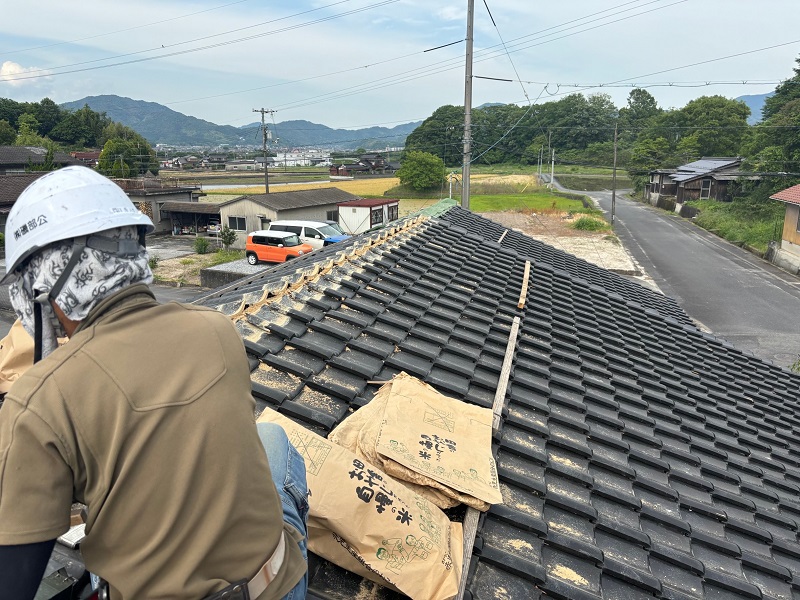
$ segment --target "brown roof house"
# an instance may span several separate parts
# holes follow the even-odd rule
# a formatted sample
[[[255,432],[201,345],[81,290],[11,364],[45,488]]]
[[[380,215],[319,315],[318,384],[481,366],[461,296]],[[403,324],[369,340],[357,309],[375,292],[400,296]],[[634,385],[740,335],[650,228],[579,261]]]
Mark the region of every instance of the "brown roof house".
[[[767,258],[779,267],[796,274],[800,274],[800,185],[796,185],[777,193],[769,198],[785,203],[785,215],[781,241],[779,243],[771,242]]]
[[[338,222],[338,207],[340,203],[358,199],[355,195],[336,188],[321,188],[286,192],[272,192],[268,194],[247,195],[219,204],[221,223],[228,226],[237,233],[237,241],[231,246],[240,249],[245,247],[247,233],[267,228],[270,221],[286,219],[321,221],[329,220]]]

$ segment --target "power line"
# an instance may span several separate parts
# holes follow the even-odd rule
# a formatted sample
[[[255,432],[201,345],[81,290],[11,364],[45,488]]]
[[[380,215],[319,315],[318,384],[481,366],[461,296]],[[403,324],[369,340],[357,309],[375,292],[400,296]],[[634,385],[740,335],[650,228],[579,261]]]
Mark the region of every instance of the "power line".
[[[404,83],[428,76],[441,73],[462,67],[462,57],[456,57],[437,62],[358,85],[285,105],[278,108],[285,110],[302,107],[358,94],[362,92]],[[419,51],[368,64],[312,76],[301,79],[243,90],[165,103],[169,105],[211,99],[278,87],[339,75],[401,60],[420,54]],[[632,4],[637,4],[643,0],[634,0],[601,11],[526,35],[513,41],[527,38],[601,15]],[[477,55],[493,52],[497,53],[501,43],[476,52]],[[672,6],[670,5],[625,17],[623,20]],[[454,42],[423,51],[422,53],[450,46],[458,42]],[[634,9],[626,9],[602,18],[612,17]],[[478,61],[489,60],[498,56],[496,53]],[[665,0],[652,0],[643,6],[660,2]],[[438,65],[443,66],[432,73],[430,69]],[[383,81],[389,82],[377,87],[373,84]],[[405,78],[392,82],[388,81],[398,77]],[[569,35],[576,35],[583,32],[579,31]],[[322,98],[317,101],[312,101],[318,98]]]
[[[355,95],[367,90],[372,91],[440,74],[452,70],[461,68],[460,58],[455,58],[442,61],[359,85],[297,101],[279,106],[278,109],[283,110],[294,109]],[[536,46],[545,44],[626,20],[673,6],[689,0],[679,0],[669,5],[660,7],[625,17],[565,35],[561,37],[518,48],[508,52],[516,52]],[[496,50],[491,50],[501,45],[496,45],[482,51],[476,51],[475,56],[490,52],[489,56],[473,61],[477,63],[496,58],[502,54]],[[375,81],[388,81],[381,85],[375,85]],[[430,70],[437,65],[442,67]],[[413,75],[420,72],[421,74]]]
[[[71,44],[107,36],[145,28],[182,19],[217,10],[250,1],[252,0],[237,0],[237,1],[211,8],[186,14],[141,25],[130,27],[109,32],[72,40],[39,46],[16,50],[6,51],[0,51],[0,55],[8,55],[37,50],[51,48],[63,45]]]
[[[196,52],[230,45],[298,29],[381,7],[398,2],[400,0],[385,0],[376,4],[294,25],[271,31],[190,49],[166,53],[157,56],[145,57],[133,60],[64,71],[54,72],[50,69],[40,69],[28,72],[24,75],[12,76],[5,75],[0,82],[6,82],[69,74],[133,64],[192,53]],[[133,56],[166,48],[178,46],[231,33],[231,31],[173,44],[125,54],[52,68],[53,69],[61,69],[129,56]],[[341,0],[333,4],[313,9],[257,25],[250,26],[232,31],[237,31],[283,20],[346,2],[352,0]]]

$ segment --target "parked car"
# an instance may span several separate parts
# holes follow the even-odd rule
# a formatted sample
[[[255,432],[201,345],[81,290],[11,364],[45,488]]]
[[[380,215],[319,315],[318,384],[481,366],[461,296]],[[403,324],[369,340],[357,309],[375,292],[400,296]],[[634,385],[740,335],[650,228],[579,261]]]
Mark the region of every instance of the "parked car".
[[[220,221],[210,220],[207,229],[208,234],[209,233],[217,234],[221,233],[221,226],[219,222]]]
[[[337,224],[331,222],[317,221],[287,220],[280,220],[269,223],[269,231],[287,231],[297,234],[302,242],[310,245],[315,248],[320,248],[349,238]]]
[[[310,245],[302,243],[299,237],[292,232],[260,230],[248,234],[245,250],[248,263],[254,266],[260,262],[283,262],[314,251]]]

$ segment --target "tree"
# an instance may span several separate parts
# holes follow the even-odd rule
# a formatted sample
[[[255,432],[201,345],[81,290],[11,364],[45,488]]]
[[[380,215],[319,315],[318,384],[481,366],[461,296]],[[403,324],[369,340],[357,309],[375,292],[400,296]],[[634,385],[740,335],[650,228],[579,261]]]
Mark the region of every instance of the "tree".
[[[763,118],[766,121],[777,115],[786,104],[794,100],[800,99],[800,56],[795,61],[797,65],[794,69],[794,76],[778,85],[775,90],[774,95],[766,99],[762,112]]]
[[[34,115],[30,113],[24,113],[18,117],[18,133],[15,140],[14,145],[18,146],[35,147],[43,147],[48,148],[53,145],[52,141],[38,134],[38,129],[39,125],[38,121]]]
[[[0,119],[0,145],[11,145],[15,140],[17,135],[15,130],[8,121],[4,119]]]
[[[401,167],[396,173],[402,184],[408,186],[417,191],[433,189],[443,184],[445,175],[445,165],[441,158],[431,153],[416,151],[406,152],[404,161]]]
[[[628,165],[628,172],[634,184],[634,189],[639,192],[643,189],[649,178],[649,172],[655,169],[668,167],[670,163],[667,163],[670,151],[670,143],[664,138],[659,137],[654,139],[641,139],[636,143],[631,152],[631,156]]]
[[[727,99],[718,95],[713,96],[704,96],[691,101],[682,109],[678,111],[683,118],[685,127],[698,127],[695,132],[690,131],[686,135],[696,136],[696,150],[699,156],[738,156],[746,137],[748,128],[747,119],[750,114],[750,109],[741,101]]]
[[[32,104],[32,112],[39,123],[38,132],[44,136],[49,136],[50,132],[60,121],[65,112],[52,100],[48,98],[44,98],[40,102]]]
[[[658,106],[656,99],[645,89],[635,88],[629,94],[627,101],[627,106],[620,109],[620,118],[629,124],[634,125],[638,125],[649,120],[663,112]]]
[[[55,140],[78,147],[98,147],[102,145],[100,142],[105,128],[112,123],[104,113],[98,113],[91,110],[87,104],[77,111],[66,113],[58,124],[51,130],[49,135]]]
[[[219,239],[222,244],[224,249],[227,250],[236,240],[237,235],[235,231],[232,230],[227,224],[223,226],[219,236]]]
[[[140,135],[123,125],[113,122],[103,130],[103,138],[110,133],[120,135],[111,135],[104,144],[98,163],[98,168],[102,173],[118,177],[125,177],[141,175],[148,171],[156,173],[158,169],[158,164],[155,153],[147,141]]]
[[[437,108],[431,116],[426,119],[407,137],[405,145],[406,152],[413,151],[419,151],[431,153],[440,157],[446,165],[451,166],[460,164],[462,159],[462,151],[461,140],[463,131],[464,115],[463,107],[448,105]]]

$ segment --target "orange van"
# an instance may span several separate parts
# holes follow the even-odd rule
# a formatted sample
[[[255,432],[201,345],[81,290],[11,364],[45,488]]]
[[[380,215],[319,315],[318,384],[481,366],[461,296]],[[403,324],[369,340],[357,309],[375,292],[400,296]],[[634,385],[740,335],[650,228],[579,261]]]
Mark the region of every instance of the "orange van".
[[[261,230],[253,232],[248,235],[245,249],[247,261],[250,265],[255,265],[261,262],[283,262],[310,252],[314,249],[310,245],[302,243],[298,235],[290,232]]]

